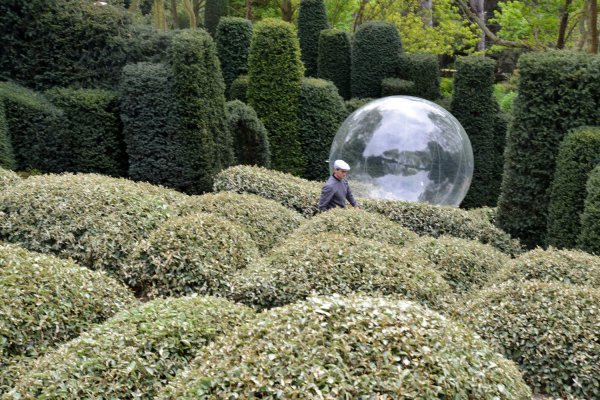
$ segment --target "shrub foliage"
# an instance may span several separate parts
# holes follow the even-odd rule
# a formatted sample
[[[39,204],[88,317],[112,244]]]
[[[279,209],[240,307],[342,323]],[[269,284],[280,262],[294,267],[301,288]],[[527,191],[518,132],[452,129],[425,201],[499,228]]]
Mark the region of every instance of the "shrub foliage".
[[[248,165],[255,165],[269,168],[270,164],[270,150],[268,133],[254,110],[249,106],[238,100],[234,100],[226,103],[226,111],[228,128],[232,134],[234,154],[237,164]]]
[[[586,187],[586,197],[583,212],[581,216],[581,231],[578,240],[578,246],[584,250],[595,254],[600,255],[600,166],[597,166],[591,173],[588,179]]]
[[[351,42],[349,33],[336,29],[325,29],[320,32],[318,40],[318,56],[317,60],[318,72],[318,77],[333,82],[342,98],[346,100],[350,99],[351,95]]]
[[[15,166],[15,162],[8,125],[4,103],[2,98],[0,96],[0,168],[13,169]]]
[[[381,93],[383,97],[397,95],[416,96],[418,95],[416,91],[415,84],[413,81],[405,80],[397,78],[386,78],[382,80],[381,87]]]
[[[14,185],[21,181],[21,178],[14,172],[0,167],[0,192],[4,191],[5,190],[10,186]]]
[[[239,75],[231,84],[229,95],[231,100],[238,100],[244,103],[248,103],[247,95],[249,80],[248,75]]]
[[[298,34],[301,52],[301,59],[306,69],[305,72],[306,76],[315,77],[318,75],[319,37],[321,31],[329,28],[325,6],[323,0],[300,0],[298,19]]]
[[[402,53],[398,60],[398,70],[396,73],[401,79],[414,82],[414,95],[432,101],[436,100],[441,96],[440,91],[440,76],[437,56],[429,53]]]
[[[252,23],[246,19],[235,17],[225,17],[220,19],[218,26],[217,26],[215,39],[219,58],[227,93],[229,96],[229,90],[233,81],[239,76],[247,74],[248,68],[248,56],[252,35]]]
[[[211,35],[215,36],[218,25],[220,21],[221,17],[226,16],[228,12],[228,0],[206,0],[205,6],[204,17],[204,26]]]

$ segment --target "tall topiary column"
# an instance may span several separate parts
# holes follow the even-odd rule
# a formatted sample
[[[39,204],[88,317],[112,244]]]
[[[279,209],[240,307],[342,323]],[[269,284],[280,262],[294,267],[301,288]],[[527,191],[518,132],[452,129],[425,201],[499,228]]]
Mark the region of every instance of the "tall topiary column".
[[[581,214],[583,210],[586,190],[586,183],[590,173],[600,160],[600,127],[583,127],[574,130],[567,134],[559,149],[556,165],[556,169],[550,192],[550,201],[548,209],[548,221],[547,244],[556,247],[572,248],[576,246],[581,227]]]
[[[228,0],[206,0],[205,7],[205,18],[204,27],[210,34],[214,36],[221,17],[227,15],[228,4]]]
[[[390,23],[378,21],[370,21],[360,26],[354,37],[352,49],[352,72],[351,79],[352,97],[362,98],[369,97],[378,98],[381,92],[381,83],[383,79],[394,75],[402,48],[400,37],[396,26]]]
[[[503,178],[498,206],[497,222],[501,228],[520,239],[530,247],[544,243],[546,230],[550,187],[553,179],[558,148],[565,134],[572,128],[584,125],[596,125],[600,119],[600,63],[594,55],[563,51],[558,52],[532,53],[522,55],[519,61],[520,78],[517,97],[513,106],[514,119],[508,134]]]
[[[325,29],[320,32],[318,43],[318,77],[323,79],[332,81],[337,88],[340,95],[346,100],[351,99],[351,52],[350,35],[346,32],[336,29]]]
[[[403,53],[399,58],[398,70],[398,75],[404,80],[410,81],[414,82],[415,95],[432,101],[437,100],[440,96],[440,77],[438,60],[436,55],[427,53]]]
[[[239,76],[247,73],[248,55],[250,45],[252,37],[252,25],[250,21],[246,19],[234,17],[223,17],[219,22],[216,32],[216,39],[217,51],[221,66],[227,94],[229,94],[229,89],[233,81]]]
[[[579,247],[584,250],[595,254],[600,255],[600,164],[590,173],[586,186],[586,195],[583,212],[581,216],[581,231],[578,238]]]
[[[451,107],[451,112],[459,121],[468,135],[472,145],[474,160],[474,171],[470,189],[460,206],[468,208],[487,206],[495,207],[499,193],[501,176],[501,161],[496,150],[495,135],[495,125],[498,118],[499,107],[493,95],[495,63],[492,59],[479,56],[468,56],[456,60],[456,73],[454,79],[454,89]]]
[[[301,0],[299,9],[298,22],[298,33],[301,51],[301,58],[306,69],[305,75],[316,77],[318,72],[318,53],[319,35],[322,30],[330,28],[327,18],[325,5],[323,0]]]
[[[214,42],[206,31],[199,29],[190,31],[183,31],[174,38],[169,53],[169,58],[174,74],[175,111],[177,116],[178,126],[174,133],[174,141],[177,146],[176,151],[178,164],[174,176],[179,177],[177,187],[190,194],[200,193],[212,190],[212,178],[219,170],[231,164],[233,160],[233,153],[231,145],[231,135],[226,126],[224,84]]]
[[[304,172],[304,163],[299,138],[299,101],[301,89],[301,82],[304,70],[300,58],[299,43],[293,26],[286,22],[274,19],[266,19],[256,24],[249,55],[249,82],[247,95],[249,104],[254,108],[270,135],[271,157],[271,164],[274,169],[299,175]]]

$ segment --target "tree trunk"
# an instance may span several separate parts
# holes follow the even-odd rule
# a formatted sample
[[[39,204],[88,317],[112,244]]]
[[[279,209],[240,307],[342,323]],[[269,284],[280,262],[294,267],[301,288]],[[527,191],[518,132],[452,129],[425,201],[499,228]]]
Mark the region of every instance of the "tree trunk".
[[[484,23],[482,24],[487,24],[485,12],[485,0],[470,0],[470,5],[478,19]],[[486,41],[486,34],[482,29],[480,40],[476,47],[479,52],[485,50],[486,46],[485,39]]]
[[[353,32],[355,32],[357,28],[361,25],[363,21],[365,8],[369,0],[361,0],[358,11],[357,12],[355,16],[353,27]]]
[[[557,49],[563,49],[565,44],[566,30],[567,30],[569,15],[568,9],[572,1],[573,0],[565,0],[564,6],[561,10],[560,24],[559,29],[559,34],[557,40]]]
[[[173,29],[178,29],[179,27],[178,17],[177,8],[177,0],[171,0],[171,9],[172,21],[172,25]]]
[[[291,0],[283,0],[281,4],[282,18],[284,21],[288,22],[292,22],[293,11],[292,4]]]
[[[245,15],[246,19],[253,21],[253,0],[246,0],[246,13]]]

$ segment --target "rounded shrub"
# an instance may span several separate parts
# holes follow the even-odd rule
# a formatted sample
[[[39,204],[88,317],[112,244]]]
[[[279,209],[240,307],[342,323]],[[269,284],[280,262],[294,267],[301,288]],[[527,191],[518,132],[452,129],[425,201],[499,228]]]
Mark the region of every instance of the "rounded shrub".
[[[215,40],[226,89],[227,94],[232,83],[238,76],[246,74],[248,70],[248,56],[252,35],[252,22],[246,19],[235,17],[223,17],[220,20],[216,30]]]
[[[350,99],[351,95],[351,41],[349,33],[338,29],[324,29],[320,31],[318,42],[318,60],[317,58],[318,71],[317,76],[322,79],[328,80],[334,83],[337,88],[339,95],[346,100]]]
[[[209,295],[221,293],[226,287],[229,276],[238,269],[244,268],[259,256],[256,244],[241,226],[230,222],[219,216],[203,213],[198,213],[168,220],[150,234],[148,238],[139,242],[132,251],[123,270],[124,280],[142,296],[150,298],[187,295],[196,293]]]
[[[433,101],[437,100],[441,96],[440,91],[440,75],[438,59],[436,55],[429,53],[402,53],[399,58],[397,75],[403,79],[414,82],[414,90],[413,95]]]
[[[343,100],[338,93],[336,88],[331,82],[312,78],[303,79],[300,100],[300,141],[302,146],[305,163],[303,178],[317,180],[325,179],[330,173],[328,160],[331,144],[339,127],[346,116],[346,109]]]
[[[490,283],[500,283],[508,281],[536,280],[550,282],[556,281],[569,284],[590,286],[600,289],[600,257],[585,252],[574,250],[561,250],[550,247],[546,250],[537,248],[521,255],[509,263],[490,279]]]
[[[397,78],[386,78],[382,80],[381,87],[381,93],[383,97],[397,95],[416,96],[415,83],[412,81],[404,80]]]
[[[583,210],[586,190],[586,183],[590,173],[600,160],[600,127],[580,127],[568,133],[560,145],[557,158],[555,175],[552,181],[548,215],[547,245],[563,248],[572,248],[577,246],[577,238],[581,229],[581,214]]]
[[[256,165],[266,167],[270,167],[270,150],[268,133],[254,110],[249,106],[238,100],[225,103],[228,128],[232,134],[234,154],[237,164],[250,165]]]
[[[317,215],[302,224],[299,228],[294,231],[294,235],[306,236],[315,235],[324,232],[329,232],[336,233],[341,235],[350,234],[360,238],[368,239],[397,246],[404,246],[416,240],[419,236],[410,230],[399,225],[380,215],[354,208],[335,208],[326,212]]]
[[[5,190],[5,188],[16,184],[21,181],[21,178],[14,172],[10,170],[0,167],[0,192]]]
[[[439,308],[444,306],[447,296],[453,292],[438,272],[434,270],[429,262],[408,250],[395,248],[388,244],[357,237],[351,234],[343,235],[326,232],[317,234],[295,235],[274,249],[263,259],[235,275],[231,281],[231,299],[260,308],[270,308],[280,306],[302,300],[314,293],[327,295],[336,293],[343,294],[354,292],[389,294],[398,294],[408,299],[419,301],[430,306]]]
[[[43,357],[21,376],[14,388],[6,395],[10,398],[32,399],[47,398],[65,398],[65,393],[71,398],[122,398],[153,399],[159,390],[179,373],[215,338],[230,331],[253,316],[251,309],[220,299],[208,297],[185,297],[156,300],[118,314],[111,319]]]
[[[457,317],[474,330],[484,339],[492,343],[508,358],[519,364],[525,380],[535,392],[558,396],[570,394],[584,398],[594,398],[599,396],[598,381],[600,374],[600,340],[598,334],[600,323],[598,308],[600,301],[600,290],[555,282],[526,281],[517,283],[510,282],[476,292],[456,308]]]
[[[271,149],[271,164],[274,169],[299,175],[303,173],[304,163],[299,135],[299,103],[301,91],[301,82],[304,70],[300,57],[300,51],[299,44],[294,27],[286,22],[274,19],[266,19],[256,24],[251,44],[248,63],[248,69],[249,81],[247,95],[249,104],[256,112],[268,131]]]
[[[0,222],[0,239],[18,243],[29,249],[46,253],[53,253],[65,258],[71,257],[81,265],[95,270],[100,269],[117,276],[122,263],[138,241],[168,218],[178,214],[177,203],[184,199],[186,195],[147,184],[90,174],[70,175],[72,174],[31,176],[10,190],[0,193],[0,212],[5,216]]]
[[[81,267],[69,260],[62,260],[52,256],[31,252],[14,245],[0,244],[0,324],[0,375],[5,374],[3,370],[13,358],[26,358],[39,356],[58,343],[74,338],[94,325],[135,304],[133,294],[121,284],[100,272]],[[9,372],[9,376],[2,379],[4,387],[10,387],[10,380],[17,377]]]
[[[229,192],[212,193],[199,196],[191,196],[182,207],[182,213],[204,212],[217,214],[221,217],[241,226],[255,242],[261,252],[266,252],[300,225],[304,220],[300,214],[283,206],[275,201],[266,199],[253,194],[241,194]]]
[[[531,394],[514,364],[496,353],[476,335],[436,313],[411,302],[354,295],[347,297],[318,297],[260,314],[255,320],[243,325],[230,335],[220,337],[195,360],[191,369],[179,377],[159,395],[159,399],[196,399],[199,393],[206,399],[224,398],[233,392],[242,397],[285,398],[310,397],[327,399],[348,398],[430,398],[529,399]]]
[[[244,103],[248,102],[247,98],[247,94],[249,81],[248,75],[240,75],[232,82],[230,87],[229,96],[231,100],[238,100]]]
[[[301,58],[306,70],[305,72],[306,76],[315,77],[318,75],[319,37],[321,31],[329,28],[329,24],[327,18],[326,8],[323,0],[301,0],[299,6],[298,23],[298,34],[301,52]]]
[[[226,16],[228,12],[228,0],[207,0],[205,4],[204,19],[204,26],[209,33],[214,36],[216,32],[219,23],[222,16]]]
[[[578,240],[578,247],[588,252],[600,255],[600,164],[591,172],[586,185],[586,196],[584,204],[584,209],[581,216],[581,231]]]
[[[369,97],[379,98],[381,94],[381,83],[384,78],[393,76],[398,63],[398,59],[402,49],[401,41],[397,28],[394,24],[380,21],[370,21],[361,25],[355,33],[352,45],[352,68],[351,83],[352,97],[362,98]]]
[[[460,293],[484,286],[489,279],[490,275],[503,268],[511,258],[493,247],[476,241],[468,240],[447,236],[442,236],[438,238],[422,237],[410,243],[409,246],[415,250],[417,254],[430,261],[454,290]]]

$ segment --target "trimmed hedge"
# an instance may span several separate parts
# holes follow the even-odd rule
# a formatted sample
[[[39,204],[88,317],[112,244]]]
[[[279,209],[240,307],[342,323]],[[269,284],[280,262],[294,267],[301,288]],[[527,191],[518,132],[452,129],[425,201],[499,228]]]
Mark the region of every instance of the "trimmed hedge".
[[[398,63],[399,56],[402,51],[402,45],[397,28],[394,24],[380,21],[370,21],[360,25],[356,32],[352,44],[352,68],[351,85],[352,97],[362,98],[369,97],[378,98],[381,94],[381,82],[384,78],[393,76]]]
[[[318,40],[318,57],[317,62],[318,70],[317,74],[319,78],[332,81],[337,88],[341,97],[346,100],[350,99],[351,95],[351,41],[349,33],[338,29],[325,29],[320,32]]]
[[[58,343],[74,338],[94,325],[135,304],[133,296],[125,287],[102,273],[83,268],[70,261],[31,252],[14,245],[0,244],[0,325],[0,393],[11,387],[18,375],[14,369],[5,367],[14,365],[14,360],[20,361],[41,355]]]
[[[399,58],[396,74],[402,79],[414,82],[414,95],[432,101],[434,101],[441,97],[440,90],[440,76],[438,59],[436,55],[428,53],[402,53]]]
[[[0,168],[13,169],[15,166],[15,162],[8,125],[6,113],[3,99],[0,96]]]
[[[153,399],[160,389],[185,368],[207,345],[220,335],[227,334],[233,329],[253,316],[253,312],[246,307],[234,304],[222,299],[206,297],[187,297],[176,299],[160,299],[118,314],[108,321],[38,360],[29,371],[24,372],[13,389],[6,395],[11,398],[31,399],[48,398],[122,398]]]
[[[53,253],[65,258],[70,257],[83,266],[96,270],[104,270],[113,275],[118,275],[121,265],[136,243],[168,218],[179,214],[177,204],[185,198],[183,194],[146,184],[91,174],[30,176],[8,191],[0,193],[0,213],[4,214],[0,224],[0,240],[18,243],[29,249],[46,253]]]
[[[294,27],[286,22],[274,19],[266,19],[256,24],[249,55],[249,83],[247,93],[249,105],[254,108],[270,135],[271,163],[274,169],[298,175],[303,173],[304,163],[299,134],[300,121],[299,116],[299,104],[301,92],[301,83],[304,69],[301,62],[299,44]]]
[[[230,96],[229,96],[231,100],[238,100],[244,103],[248,103],[247,97],[247,93],[249,84],[249,80],[248,75],[239,75],[232,83],[230,89]]]
[[[518,95],[513,106],[513,120],[507,139],[504,173],[498,207],[498,225],[509,233],[520,238],[529,247],[544,243],[547,226],[547,216],[551,185],[554,174],[559,145],[568,131],[579,126],[596,124],[600,117],[600,62],[594,55],[565,51],[554,51],[550,52],[523,54],[519,59],[520,78],[518,88]]]
[[[243,398],[380,398],[429,398],[529,399],[531,394],[514,365],[490,349],[486,343],[466,329],[434,312],[410,302],[354,295],[347,297],[318,297],[263,313],[231,334],[218,339],[195,360],[191,369],[180,376],[159,395],[158,399],[196,399],[200,395],[207,399],[227,398],[232,392]]]
[[[374,100],[376,100],[373,98],[354,98],[344,102],[349,116],[351,114],[359,108],[365,105]]]
[[[548,208],[548,220],[547,243],[552,246],[563,248],[576,248],[577,238],[581,229],[581,216],[584,206],[586,183],[590,173],[600,160],[600,127],[581,127],[568,133],[560,145],[557,158],[555,175],[551,186],[550,200]]]
[[[250,45],[252,38],[252,22],[246,19],[235,17],[225,17],[220,19],[216,32],[215,40],[226,89],[229,98],[232,98],[229,91],[232,83],[238,76],[247,74],[248,68],[248,56]]]
[[[174,142],[175,133],[177,129],[175,107],[176,103],[173,86],[173,75],[171,69],[165,64],[140,63],[127,65],[123,70],[120,88],[120,113],[129,162],[128,175],[131,179],[174,187],[178,184],[177,171],[176,146]]]
[[[270,156],[270,150],[268,133],[254,110],[249,106],[238,100],[234,100],[226,103],[225,107],[228,127],[229,131],[232,133],[234,154],[237,164],[262,166],[267,168],[271,165]]]
[[[586,185],[586,196],[584,204],[584,209],[581,215],[581,231],[578,238],[578,246],[583,250],[600,255],[600,164],[591,172]]]
[[[490,283],[501,283],[507,281],[513,281],[536,280],[548,282],[556,281],[569,284],[589,286],[600,289],[600,257],[576,250],[561,250],[550,247],[546,250],[537,248],[521,255],[510,262],[496,274],[490,278]]]
[[[499,111],[499,107],[493,93],[495,66],[495,61],[489,58],[474,55],[458,58],[455,63],[456,69],[451,107],[451,112],[458,120],[465,130],[470,140],[473,151],[474,163],[473,176],[469,190],[461,204],[462,208],[473,208],[485,206],[495,207],[500,191],[500,184],[502,176],[502,163],[501,154],[497,153],[495,138],[495,127]]]
[[[123,278],[141,296],[150,298],[188,295],[196,293],[209,295],[222,293],[227,286],[226,281],[235,270],[243,268],[259,257],[256,244],[241,226],[230,222],[220,216],[204,213],[197,213],[165,221],[160,227],[150,233],[147,239],[140,241],[132,250],[122,271]]]
[[[513,255],[522,252],[519,242],[477,215],[473,215],[466,211],[452,207],[436,206],[427,204],[385,200],[360,200],[361,204],[365,210],[380,214],[421,235],[439,236],[446,235],[479,241],[493,246],[507,254]],[[241,193],[250,193],[274,200],[308,217],[318,213],[318,202],[322,185],[321,183],[308,181],[279,172],[267,170],[263,168],[244,166],[235,166],[215,176],[215,191],[231,191]]]
[[[276,244],[286,237],[304,221],[301,215],[283,206],[275,201],[249,194],[240,194],[229,192],[212,193],[199,196],[190,196],[181,206],[182,214],[201,212],[213,213],[242,227],[256,243],[261,253],[267,252]]]
[[[228,0],[206,0],[204,14],[204,26],[207,31],[214,37],[216,33],[217,28],[220,21],[221,17],[228,15]]]
[[[381,91],[382,97],[399,95],[414,96],[418,95],[417,94],[414,81],[403,80],[398,78],[386,78],[382,80],[381,87]]]
[[[0,192],[4,191],[4,190],[10,186],[14,185],[21,181],[21,178],[14,172],[0,167]]]
[[[598,308],[600,301],[600,290],[554,282],[527,281],[517,283],[511,282],[495,287],[491,287],[475,293],[456,309],[457,317],[485,339],[493,343],[502,354],[518,363],[526,381],[535,393],[543,393],[555,396],[572,395],[590,399],[600,396],[599,382],[600,372],[600,338],[597,333],[600,323]]]
[[[300,121],[300,140],[305,163],[303,178],[311,180],[322,180],[329,176],[330,172],[328,161],[331,144],[339,127],[346,117],[346,110],[345,105],[334,84],[320,79],[307,78],[302,81],[302,89],[300,99],[299,117]]]
[[[301,0],[299,7],[298,22],[297,20],[299,43],[300,41],[301,57],[302,61],[306,69],[305,75],[311,77],[318,77],[319,40],[320,32],[325,29],[329,29],[329,23],[327,17],[326,9],[323,0]]]
[[[503,268],[511,258],[493,247],[479,242],[447,236],[440,236],[439,238],[423,237],[411,242],[409,246],[419,255],[432,262],[434,266],[442,275],[455,292],[462,293],[485,286],[489,279],[490,275]]]
[[[104,90],[82,89],[52,89],[45,93],[52,103],[64,111],[64,118],[59,129],[64,132],[59,135],[67,140],[72,171],[87,173],[96,173],[113,176],[124,176],[127,170],[127,158],[125,152],[125,146],[119,114],[119,98],[116,92]]]

